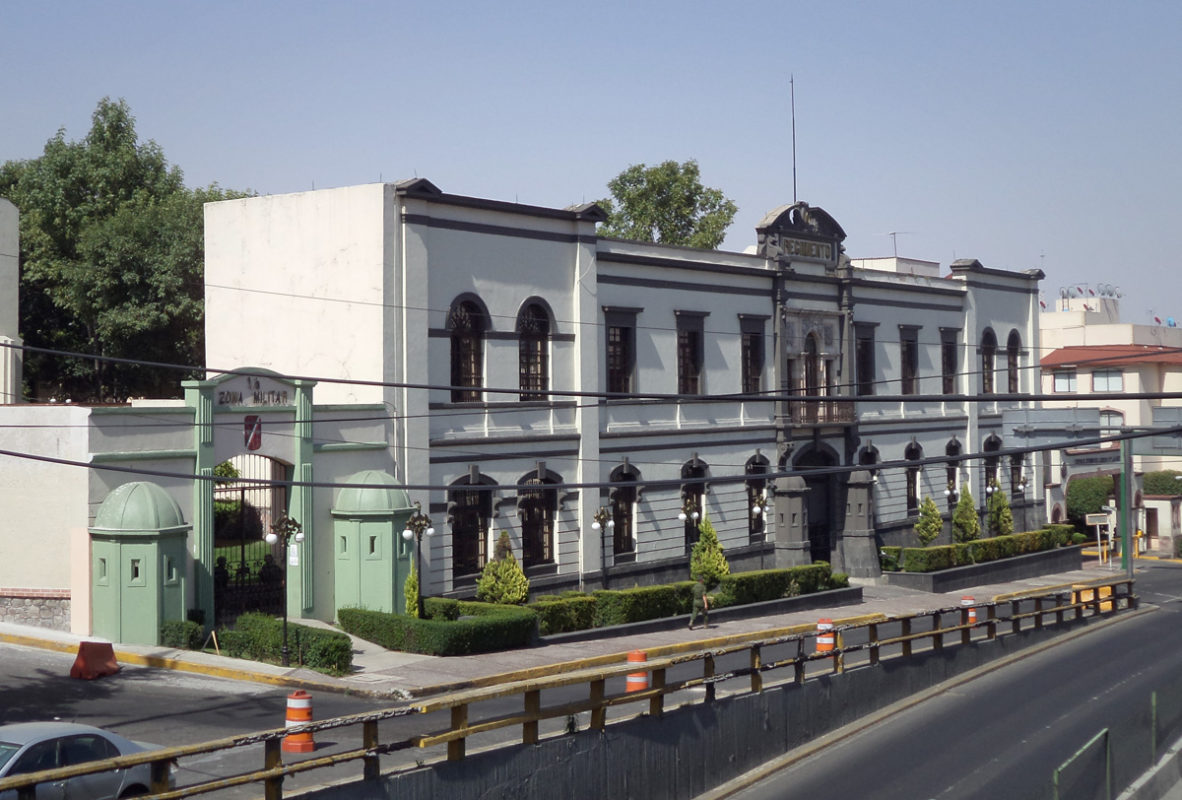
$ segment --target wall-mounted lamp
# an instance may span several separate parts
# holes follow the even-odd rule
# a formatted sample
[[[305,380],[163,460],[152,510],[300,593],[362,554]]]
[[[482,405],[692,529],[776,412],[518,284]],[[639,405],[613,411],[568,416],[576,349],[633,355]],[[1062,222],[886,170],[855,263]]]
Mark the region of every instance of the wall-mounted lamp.
[[[761,514],[767,515],[771,513],[772,509],[769,498],[764,492],[760,492],[753,500],[752,513],[757,516]]]
[[[687,519],[695,522],[700,518],[700,514],[697,508],[695,500],[693,496],[689,496],[684,499],[682,508],[678,515],[678,519],[684,523]]]

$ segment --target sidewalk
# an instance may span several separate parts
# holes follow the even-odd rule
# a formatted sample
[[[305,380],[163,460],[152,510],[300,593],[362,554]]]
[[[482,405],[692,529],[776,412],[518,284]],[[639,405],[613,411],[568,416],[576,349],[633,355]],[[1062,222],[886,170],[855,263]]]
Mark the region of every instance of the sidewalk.
[[[354,637],[354,673],[338,679],[310,670],[221,657],[214,654],[145,645],[114,644],[115,656],[119,664],[156,667],[311,690],[345,692],[402,700],[477,686],[502,679],[508,673],[520,679],[563,671],[566,664],[594,659],[600,663],[625,662],[628,651],[662,649],[665,653],[721,644],[735,637],[831,618],[835,624],[872,614],[899,615],[957,606],[965,595],[983,603],[1011,593],[1058,588],[1120,574],[1106,566],[1087,560],[1083,569],[1010,582],[985,585],[943,594],[932,594],[856,580],[851,582],[863,587],[863,602],[826,610],[798,611],[740,620],[712,621],[709,629],[688,630],[683,619],[666,630],[600,638],[462,657],[439,657],[386,650]],[[87,637],[29,626],[0,623],[0,641],[73,653]],[[307,620],[289,620],[301,624],[328,627],[325,623]]]

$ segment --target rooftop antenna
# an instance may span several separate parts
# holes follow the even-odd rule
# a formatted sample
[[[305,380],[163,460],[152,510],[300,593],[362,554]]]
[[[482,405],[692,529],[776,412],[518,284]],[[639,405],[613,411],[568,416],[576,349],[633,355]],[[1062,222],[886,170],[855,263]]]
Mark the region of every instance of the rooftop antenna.
[[[891,231],[886,234],[892,238],[892,242],[894,253],[894,257],[898,258],[897,257],[897,235],[904,234],[908,234],[915,233],[910,231]]]
[[[791,114],[792,138],[792,155],[793,177],[793,203],[797,203],[797,179],[796,156],[795,106],[794,99],[794,77],[790,72],[790,92]]]

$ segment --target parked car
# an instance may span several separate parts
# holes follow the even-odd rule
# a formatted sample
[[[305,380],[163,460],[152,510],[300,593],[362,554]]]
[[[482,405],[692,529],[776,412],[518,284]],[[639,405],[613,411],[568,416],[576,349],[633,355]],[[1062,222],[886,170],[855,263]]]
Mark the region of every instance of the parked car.
[[[0,726],[0,779],[152,750],[155,746],[129,740],[117,734],[88,725],[64,722],[28,722]],[[79,798],[90,800],[114,800],[148,793],[150,782],[150,764],[88,775],[37,785],[36,800],[61,800]],[[13,790],[0,793],[0,800],[16,800],[17,792]]]

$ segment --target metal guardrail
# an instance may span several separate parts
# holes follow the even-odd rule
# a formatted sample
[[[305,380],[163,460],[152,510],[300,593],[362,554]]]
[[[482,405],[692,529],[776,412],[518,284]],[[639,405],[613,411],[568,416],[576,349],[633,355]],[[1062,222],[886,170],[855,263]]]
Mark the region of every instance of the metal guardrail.
[[[609,708],[646,703],[648,715],[662,716],[666,697],[675,692],[701,687],[705,704],[714,701],[718,683],[747,678],[749,693],[762,692],[767,673],[792,670],[783,682],[802,683],[819,675],[845,672],[850,657],[865,652],[867,666],[915,655],[922,644],[934,650],[971,643],[976,632],[980,641],[1080,619],[1137,607],[1133,581],[1123,577],[1080,584],[1057,591],[1012,595],[1000,600],[931,610],[899,617],[876,615],[834,627],[834,649],[821,653],[815,649],[818,630],[812,625],[793,626],[770,636],[755,636],[715,647],[607,667],[576,668],[560,674],[463,691],[387,709],[191,745],[165,749],[0,780],[0,792],[16,789],[19,800],[34,800],[36,784],[149,763],[153,769],[152,799],[161,800],[188,797],[251,783],[263,783],[265,800],[281,800],[283,777],[358,760],[362,761],[361,778],[374,781],[380,774],[380,756],[398,751],[446,744],[447,760],[464,759],[467,739],[504,728],[521,726],[521,743],[538,742],[540,722],[590,712],[589,729],[604,729]],[[263,743],[263,764],[260,770],[168,789],[169,766],[185,758]],[[288,734],[321,732],[360,725],[362,747],[284,764],[280,744]],[[449,727],[383,743],[379,739],[379,721],[437,712],[450,712]],[[473,720],[470,709],[481,702],[516,696],[522,697],[522,712]],[[542,706],[542,691],[584,684],[589,688],[585,699]],[[648,689],[608,694],[607,683],[642,671],[650,675]],[[669,669],[700,661],[701,676],[669,680]],[[746,666],[719,672],[715,667],[721,658],[747,652]],[[793,651],[782,657],[765,661],[765,655],[778,647]],[[846,644],[852,633],[865,630],[866,642]],[[809,673],[811,666],[826,662],[826,668]],[[930,623],[931,629],[917,630],[917,622]]]

